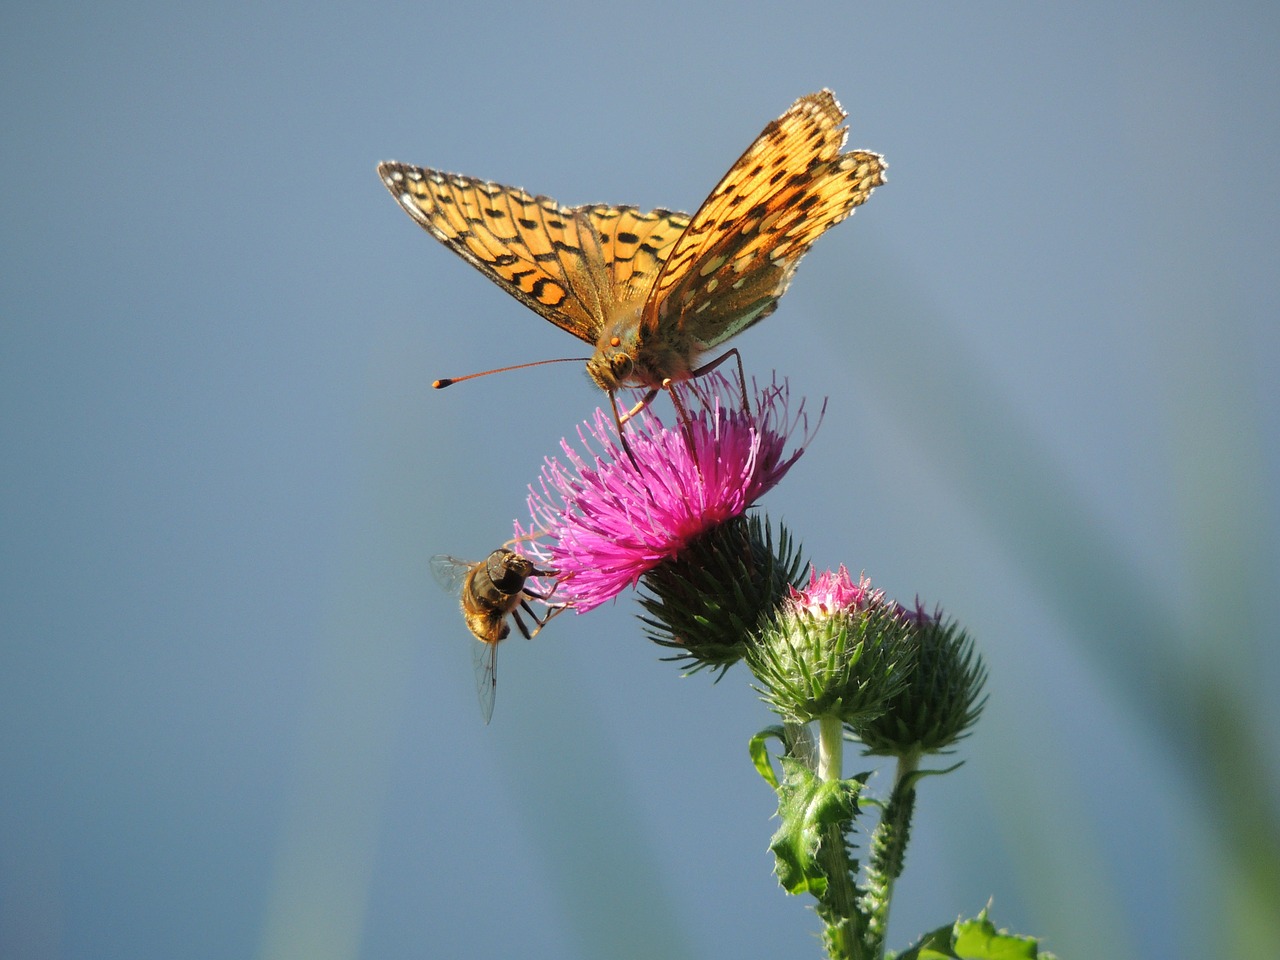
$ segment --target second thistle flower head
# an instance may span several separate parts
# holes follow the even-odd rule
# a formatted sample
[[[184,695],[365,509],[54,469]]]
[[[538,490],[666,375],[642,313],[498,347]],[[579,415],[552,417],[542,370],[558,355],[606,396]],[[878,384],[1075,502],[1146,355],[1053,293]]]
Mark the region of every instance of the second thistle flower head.
[[[940,610],[929,613],[918,600],[912,608],[899,607],[899,617],[911,627],[917,665],[906,686],[891,699],[883,713],[852,728],[870,754],[901,756],[948,752],[960,740],[967,736],[979,718],[986,700],[983,693],[987,672],[981,656],[975,652],[973,641],[954,619],[944,617]]]
[[[795,566],[785,534],[780,538],[782,557],[774,556],[767,529],[744,518],[745,511],[784,477],[802,454],[812,435],[803,401],[792,411],[786,381],[757,389],[750,405],[740,406],[737,388],[716,373],[675,388],[689,416],[668,427],[648,408],[626,426],[630,457],[622,448],[610,415],[600,410],[579,434],[586,456],[567,441],[561,443],[567,463],[548,457],[538,490],[531,488],[529,504],[533,522],[530,532],[517,527],[517,536],[534,536],[531,552],[561,576],[556,598],[584,613],[636,585],[642,577],[654,596],[645,600],[655,639],[691,653],[709,645],[735,648],[731,655],[693,656],[704,663],[727,664],[740,656],[745,636],[786,591]],[[790,440],[799,432],[799,443],[788,451]]]
[[[902,691],[915,662],[909,628],[894,605],[863,576],[855,584],[843,564],[836,572],[812,573],[808,587],[791,591],[790,597],[748,652],[748,663],[760,683],[759,691],[775,711],[788,721],[801,723],[836,715],[844,724],[857,723],[882,713],[890,699]]]

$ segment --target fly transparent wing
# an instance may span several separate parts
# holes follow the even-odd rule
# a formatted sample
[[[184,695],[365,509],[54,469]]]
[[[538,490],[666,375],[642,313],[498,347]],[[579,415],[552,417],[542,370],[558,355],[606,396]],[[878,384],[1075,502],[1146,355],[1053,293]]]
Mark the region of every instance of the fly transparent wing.
[[[436,555],[431,558],[430,565],[433,577],[445,590],[456,595],[460,593],[464,582],[471,568],[476,565],[448,555]]]
[[[497,643],[475,643],[472,651],[477,693],[484,722],[488,725],[492,716],[496,692],[496,667]]]

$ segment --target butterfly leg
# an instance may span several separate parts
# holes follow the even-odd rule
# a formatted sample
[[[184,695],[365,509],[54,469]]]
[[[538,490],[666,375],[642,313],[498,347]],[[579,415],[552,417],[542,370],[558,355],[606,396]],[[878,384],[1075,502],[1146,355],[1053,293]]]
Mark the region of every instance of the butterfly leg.
[[[692,425],[687,409],[683,401],[673,386],[673,381],[669,378],[664,381],[663,386],[669,393],[681,423],[683,436],[691,458],[700,471],[700,465],[696,453],[696,449],[693,438]]]
[[[652,389],[624,415],[619,418],[619,425],[624,424],[648,406],[656,397],[659,391],[657,388]],[[669,381],[662,386],[666,387]]]
[[[697,378],[713,371],[732,355],[736,362],[738,377],[742,394],[744,411],[750,416],[751,412],[750,398],[747,390],[744,367],[740,353],[737,348],[731,348],[719,357],[691,372],[690,378]]]
[[[640,467],[629,445],[623,426],[630,418],[641,410],[653,398],[648,396],[624,416],[620,416],[616,398],[613,393],[609,393],[610,403],[615,419],[615,423],[620,443],[629,460],[634,468],[639,471]]]

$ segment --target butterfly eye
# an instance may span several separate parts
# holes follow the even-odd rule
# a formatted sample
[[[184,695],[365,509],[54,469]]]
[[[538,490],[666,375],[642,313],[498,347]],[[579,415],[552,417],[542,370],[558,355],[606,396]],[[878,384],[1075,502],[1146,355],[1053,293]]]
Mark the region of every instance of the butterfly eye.
[[[616,353],[610,359],[610,364],[613,374],[618,380],[622,380],[626,378],[631,374],[633,367],[633,360],[627,353]]]

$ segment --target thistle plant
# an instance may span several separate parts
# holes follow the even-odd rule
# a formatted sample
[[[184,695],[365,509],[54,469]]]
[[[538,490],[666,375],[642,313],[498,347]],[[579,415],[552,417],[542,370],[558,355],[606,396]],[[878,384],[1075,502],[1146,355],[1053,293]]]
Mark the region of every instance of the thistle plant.
[[[528,498],[531,523],[515,527],[522,551],[559,578],[552,601],[584,614],[630,588],[639,594],[643,631],[688,673],[711,669],[719,679],[739,660],[749,670],[755,690],[779,720],[748,739],[751,761],[777,797],[779,825],[771,840],[776,878],[787,894],[811,897],[831,960],[1048,957],[1034,940],[997,931],[983,910],[976,918],[938,927],[901,954],[886,953],[886,933],[895,882],[903,870],[920,781],[960,766],[930,767],[930,758],[946,756],[973,730],[985,702],[986,668],[964,628],[940,610],[896,603],[864,576],[854,579],[844,565],[820,573],[803,562],[795,538],[753,508],[785,477],[815,437],[823,410],[811,421],[803,399],[793,406],[787,382],[775,380],[744,398],[718,374],[677,386],[682,411],[670,427],[647,408],[627,425],[629,454],[620,443],[612,415],[601,411],[578,431],[578,443],[562,442],[563,459],[549,456]],[[867,787],[873,771],[845,775],[845,744],[895,764],[889,796],[877,797]]]

